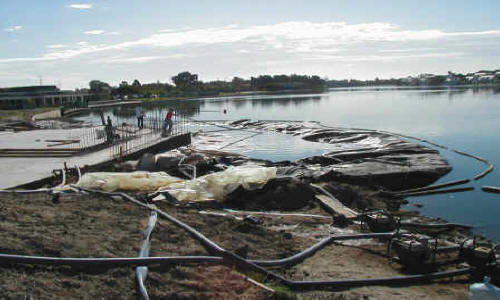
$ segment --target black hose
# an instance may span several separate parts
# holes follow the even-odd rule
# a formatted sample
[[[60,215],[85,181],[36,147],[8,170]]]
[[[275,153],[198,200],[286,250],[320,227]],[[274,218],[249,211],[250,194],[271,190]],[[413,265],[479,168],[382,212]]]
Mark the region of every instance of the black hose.
[[[187,264],[194,263],[221,263],[222,261],[221,257],[207,256],[181,256],[159,257],[144,257],[116,258],[69,258],[53,257],[31,256],[8,254],[0,254],[0,263],[12,263],[35,264],[62,266],[89,266],[109,267],[126,266],[137,266],[175,264],[183,263]]]
[[[474,187],[464,187],[460,188],[456,188],[440,190],[433,190],[418,192],[407,193],[403,193],[393,194],[400,197],[416,196],[419,196],[437,194],[451,193],[460,192],[470,191],[474,190]]]
[[[433,228],[439,229],[440,228],[452,228],[459,227],[469,229],[474,227],[472,225],[453,223],[448,223],[438,224],[440,223],[432,224],[426,224],[410,222],[402,222],[400,223],[401,227],[413,227],[428,228],[432,229]]]
[[[492,186],[482,186],[482,190],[486,192],[495,193],[500,193],[500,187]]]
[[[386,238],[393,237],[395,233],[371,233],[367,234],[360,234],[348,235],[332,236],[324,239],[307,249],[288,258],[277,260],[249,260],[248,262],[253,264],[265,266],[278,266],[291,264],[299,262],[313,255],[320,250],[334,241],[341,240],[359,239],[378,238]],[[228,252],[228,251],[217,245],[202,234],[186,224],[178,220],[174,217],[159,209],[147,205],[131,197],[124,193],[117,193],[133,202],[147,208],[155,210],[159,214],[190,233],[194,238],[202,243],[209,253],[215,255],[219,252]]]
[[[345,280],[335,281],[291,281],[258,265],[222,248],[191,227],[178,220],[174,217],[154,207],[143,203],[124,193],[110,193],[98,191],[97,192],[109,195],[119,195],[139,205],[155,211],[162,216],[166,218],[177,226],[181,227],[202,243],[209,252],[222,257],[223,260],[245,270],[259,273],[265,275],[267,278],[275,280],[293,289],[322,289],[343,288],[356,286],[375,285],[388,285],[419,282],[434,279],[454,276],[471,273],[473,269],[462,269],[454,271],[440,272],[428,274],[404,276],[398,277],[374,279]],[[315,252],[314,246],[304,251],[307,254]],[[325,239],[318,244],[323,247],[330,242]],[[96,192],[92,190],[84,189],[90,192]]]
[[[230,252],[224,251],[223,257],[199,256],[154,257],[142,258],[138,257],[124,258],[69,258],[30,256],[4,254],[0,254],[0,263],[15,263],[34,264],[57,265],[80,266],[95,266],[104,267],[119,266],[169,264],[185,264],[208,263],[222,263],[226,260],[244,267],[253,266],[253,270],[257,270],[274,279],[278,280],[285,285],[296,290],[319,289],[333,289],[346,288],[360,286],[383,285],[394,285],[416,283],[427,281],[434,279],[450,277],[461,275],[470,274],[474,269],[468,268],[449,271],[426,274],[404,276],[384,278],[360,279],[353,279],[330,281],[291,281],[264,269]]]
[[[393,192],[391,193],[395,194],[408,193],[426,191],[439,189],[445,187],[459,185],[464,184],[470,182],[470,180],[468,179],[463,179],[461,180],[451,181],[435,185],[419,188],[405,190]]]
[[[380,285],[391,285],[412,284],[429,281],[436,279],[456,276],[470,274],[473,272],[473,268],[463,268],[463,269],[425,274],[403,276],[382,278],[357,279],[330,281],[289,281],[284,283],[292,289],[299,290],[332,288],[337,289],[354,287]]]

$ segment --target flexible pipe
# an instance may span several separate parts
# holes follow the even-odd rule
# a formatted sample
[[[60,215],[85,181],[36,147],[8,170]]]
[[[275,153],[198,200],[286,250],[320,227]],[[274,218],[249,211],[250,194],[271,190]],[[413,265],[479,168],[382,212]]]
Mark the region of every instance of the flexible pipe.
[[[450,228],[459,227],[469,229],[474,227],[475,226],[464,224],[452,223],[448,223],[438,224],[440,223],[432,224],[426,224],[410,222],[402,222],[399,224],[403,227],[411,227],[430,228]]]
[[[0,262],[5,263],[41,264],[46,265],[86,266],[114,267],[123,266],[138,266],[155,265],[159,264],[163,265],[167,264],[188,263],[221,263],[222,261],[221,257],[207,256],[180,256],[158,257],[140,257],[118,258],[65,258],[55,257],[33,256],[6,254],[0,254]]]
[[[435,279],[444,278],[462,275],[471,274],[474,270],[471,268],[463,268],[463,269],[425,274],[403,276],[380,278],[340,280],[332,281],[286,281],[284,284],[295,290],[324,289],[338,289],[354,287],[380,285],[390,285],[413,284],[428,281]]]
[[[472,272],[471,268],[457,270],[455,271],[439,272],[428,274],[404,276],[387,278],[331,281],[291,281],[275,273],[265,269],[258,265],[222,248],[188,225],[178,220],[174,217],[158,209],[143,203],[124,193],[109,193],[98,191],[96,192],[112,195],[119,195],[139,205],[156,211],[162,216],[166,218],[177,226],[182,228],[190,233],[193,237],[201,242],[207,249],[210,253],[214,253],[218,256],[221,256],[224,261],[228,261],[236,266],[246,270],[253,271],[266,275],[268,278],[276,280],[283,284],[288,286],[293,289],[325,289],[349,287],[355,286],[376,285],[386,285],[421,282],[421,281],[454,276],[465,274]],[[311,247],[304,252],[313,252]],[[324,239],[321,244],[328,244]],[[86,191],[92,192],[91,189]]]
[[[417,196],[429,195],[434,194],[439,194],[450,193],[461,192],[470,191],[474,190],[474,187],[463,187],[461,188],[457,188],[441,190],[432,190],[419,192],[407,193],[402,193],[394,194],[400,197]]]
[[[262,263],[267,266],[277,266],[295,263],[311,256],[321,249],[328,245],[332,242],[338,240],[377,238],[385,238],[394,236],[394,233],[371,233],[367,234],[343,235],[327,237],[316,244],[303,251],[288,258],[277,260],[267,260],[263,261],[257,260],[249,262],[258,264]],[[143,203],[124,193],[112,193],[82,188],[79,189],[89,192],[99,193],[109,195],[118,195],[141,206],[155,211],[162,216],[166,218],[177,226],[187,231],[206,248],[210,254],[216,255],[227,251],[210,240],[202,234],[193,228],[165,212],[155,207]]]
[[[150,216],[147,227],[144,232],[144,240],[141,249],[139,253],[139,257],[148,257],[150,250],[150,238],[153,230],[157,221],[157,211],[151,211]],[[149,296],[145,287],[144,282],[147,276],[148,270],[147,266],[138,266],[136,269],[136,275],[139,292],[142,298],[140,299],[149,300]]]
[[[482,190],[487,192],[494,193],[500,193],[500,187],[492,186],[482,186]]]
[[[223,258],[219,257],[201,256],[154,257],[144,258],[135,257],[129,258],[62,258],[0,254],[0,262],[11,263],[41,264],[50,265],[89,266],[117,266],[140,265],[169,264],[215,263],[223,263]],[[283,284],[293,289],[299,290],[314,289],[320,290],[327,289],[337,289],[361,286],[382,285],[392,285],[418,283],[424,281],[429,281],[435,279],[470,274],[474,269],[468,268],[449,271],[426,274],[392,277],[386,278],[357,279],[353,279],[329,281],[291,281],[262,268],[258,267],[258,270],[271,277],[278,280]],[[224,259],[232,261],[234,258],[237,262],[244,259],[240,258],[234,255],[225,255]]]
[[[464,184],[470,182],[470,180],[468,179],[463,179],[461,180],[451,181],[439,184],[424,187],[420,188],[411,189],[399,191],[392,192],[390,193],[394,194],[408,193],[417,192],[440,189],[440,188],[458,185]]]

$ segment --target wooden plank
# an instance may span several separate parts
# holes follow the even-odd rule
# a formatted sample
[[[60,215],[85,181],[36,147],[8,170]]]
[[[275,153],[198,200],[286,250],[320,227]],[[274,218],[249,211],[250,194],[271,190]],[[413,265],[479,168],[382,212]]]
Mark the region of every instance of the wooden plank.
[[[358,213],[346,206],[341,203],[338,199],[329,197],[330,196],[322,195],[316,195],[315,197],[319,202],[322,207],[330,213],[342,214],[343,215],[348,218],[354,218],[358,216]]]

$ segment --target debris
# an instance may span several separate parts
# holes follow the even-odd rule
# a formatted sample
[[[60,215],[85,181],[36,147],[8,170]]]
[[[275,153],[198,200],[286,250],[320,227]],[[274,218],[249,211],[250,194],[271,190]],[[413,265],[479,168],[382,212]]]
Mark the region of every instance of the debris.
[[[180,201],[195,201],[216,200],[220,202],[225,201],[228,195],[239,186],[247,188],[251,185],[262,185],[271,179],[276,177],[276,167],[245,166],[231,167],[223,171],[202,176],[192,180],[183,181],[171,184],[162,189],[167,191]]]

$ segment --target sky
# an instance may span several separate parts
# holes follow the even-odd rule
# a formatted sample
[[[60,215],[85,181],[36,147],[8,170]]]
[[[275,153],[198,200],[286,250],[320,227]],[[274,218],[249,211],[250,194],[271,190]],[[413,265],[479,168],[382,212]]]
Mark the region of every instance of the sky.
[[[427,0],[342,1],[332,0],[276,0],[272,1],[206,0],[175,1],[163,0],[98,0],[94,1],[30,0],[0,0],[0,87],[46,84],[54,84],[63,89],[88,88],[88,82],[95,79],[117,85],[122,81],[159,82],[171,82],[170,78],[180,72],[187,71],[198,74],[201,81],[230,80],[235,76],[247,78],[264,74],[299,74],[316,75],[331,79],[352,79],[397,78],[424,73],[445,74],[449,71],[464,73],[485,69],[500,69],[500,0],[451,1]]]

